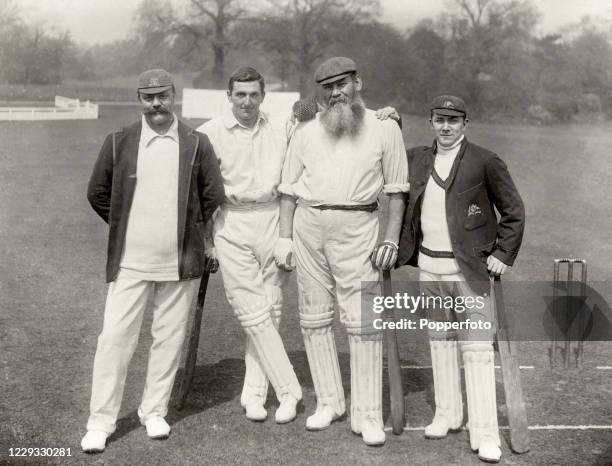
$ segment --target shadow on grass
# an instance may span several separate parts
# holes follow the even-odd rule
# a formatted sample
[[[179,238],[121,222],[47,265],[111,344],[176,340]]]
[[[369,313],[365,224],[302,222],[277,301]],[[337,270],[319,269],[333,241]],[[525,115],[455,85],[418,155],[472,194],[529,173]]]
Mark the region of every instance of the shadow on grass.
[[[216,406],[234,400],[238,403],[243,384],[244,370],[244,361],[240,359],[225,359],[213,364],[197,366],[195,372],[192,385],[182,410],[177,410],[175,405],[177,400],[178,390],[183,374],[182,369],[177,373],[174,389],[169,408],[169,412],[166,418],[171,426],[188,417],[202,413]],[[425,391],[429,392],[432,381],[430,371],[412,371],[402,370],[404,394],[407,398],[412,393]],[[302,388],[313,392],[313,384],[305,351],[295,351],[288,354]],[[135,430],[142,428],[136,410],[135,410],[117,421],[117,429],[108,441],[112,442],[118,440]],[[348,353],[338,354],[346,400],[350,401],[350,362]],[[388,383],[385,368],[383,374],[383,410],[385,420],[389,414],[389,406]],[[273,406],[278,404],[273,390],[269,388],[267,406]],[[433,406],[433,395],[428,393],[427,402]],[[415,365],[416,361],[402,361],[402,364]],[[298,408],[299,413],[305,410],[303,402]]]
[[[213,364],[200,366],[196,366],[193,382],[184,407],[180,411],[176,409],[175,405],[177,397],[178,387],[183,375],[180,369],[176,375],[174,388],[169,407],[169,411],[166,419],[171,426],[185,418],[205,411],[216,406],[232,400],[241,393],[244,370],[244,361],[239,359],[225,359]],[[141,426],[136,409],[117,421],[116,430],[109,439],[109,443],[118,440]]]

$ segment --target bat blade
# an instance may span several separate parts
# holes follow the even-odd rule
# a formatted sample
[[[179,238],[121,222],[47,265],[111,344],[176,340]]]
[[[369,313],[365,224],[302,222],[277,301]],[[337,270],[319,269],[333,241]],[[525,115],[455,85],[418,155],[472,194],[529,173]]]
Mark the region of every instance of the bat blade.
[[[191,387],[196,366],[203,310],[210,273],[206,270],[201,279],[194,318],[189,339],[182,380],[180,385],[178,399],[176,403],[176,409],[182,410]]]
[[[503,377],[503,383],[507,408],[507,413],[510,430],[510,441],[512,450],[519,454],[528,452],[530,448],[527,418],[522,388],[516,343],[510,339],[507,330],[505,308],[500,277],[496,276],[492,283],[492,294],[494,294],[496,313],[498,324],[497,343]]]
[[[387,352],[387,367],[389,384],[392,430],[394,434],[399,435],[403,432],[405,425],[405,409],[402,378],[396,330],[387,328],[385,330],[385,336]],[[385,297],[392,295],[391,280],[390,271],[386,270],[383,273],[383,293]],[[390,308],[388,316],[394,320],[395,316],[395,310]]]

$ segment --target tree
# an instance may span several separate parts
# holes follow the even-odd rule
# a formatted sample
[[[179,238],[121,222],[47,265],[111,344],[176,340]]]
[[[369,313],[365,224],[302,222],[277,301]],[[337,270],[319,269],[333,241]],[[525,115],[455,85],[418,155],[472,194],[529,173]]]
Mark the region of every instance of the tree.
[[[180,46],[173,49],[174,53],[179,49],[178,58],[184,58],[190,55],[202,55],[208,46],[213,54],[212,78],[214,85],[222,83],[225,77],[225,62],[228,51],[236,45],[232,32],[237,23],[247,18],[248,12],[248,5],[247,0],[189,0],[186,10],[182,13],[176,11],[168,1],[154,0],[144,0],[137,11],[137,16],[140,34],[149,48],[155,47],[161,44]]]
[[[8,30],[12,27],[17,25],[21,21],[19,11],[17,5],[14,0],[2,0],[0,3],[0,33],[4,34]]]
[[[445,60],[447,67],[445,87],[466,96],[475,112],[482,112],[492,107],[491,98],[511,112],[526,112],[525,102],[530,98],[523,92],[530,88],[528,83],[517,83],[531,76],[533,63],[530,57],[533,49],[534,29],[539,17],[532,4],[525,0],[459,0],[455,12],[444,17],[442,30],[449,30]],[[500,88],[504,89],[503,96],[498,92]],[[504,97],[505,101],[501,102],[500,97]]]
[[[406,70],[402,84],[402,94],[407,102],[411,111],[418,114],[423,114],[428,110],[431,99],[443,91],[441,83],[445,70],[444,56],[446,44],[442,37],[438,35],[430,24],[425,23],[416,26],[407,39],[404,52],[401,56],[405,62]]]
[[[73,41],[68,33],[51,34],[46,31],[43,24],[27,24],[21,17],[16,3],[10,0],[3,0],[0,4],[0,61],[2,65],[0,69],[0,80],[15,84],[55,84],[61,82],[65,64],[75,58],[76,52]]]
[[[284,80],[294,73],[297,77],[297,88],[303,94],[308,93],[314,64],[322,59],[327,50],[333,45],[341,43],[346,34],[347,29],[354,25],[370,21],[379,4],[376,0],[269,0],[269,5],[265,13],[251,25],[254,39],[264,44],[266,50],[274,53],[277,73]]]

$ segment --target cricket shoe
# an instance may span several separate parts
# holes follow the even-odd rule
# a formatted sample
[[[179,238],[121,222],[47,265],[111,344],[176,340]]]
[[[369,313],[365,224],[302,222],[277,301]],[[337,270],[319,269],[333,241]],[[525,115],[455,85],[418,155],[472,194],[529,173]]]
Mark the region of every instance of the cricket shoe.
[[[157,439],[159,440],[168,438],[170,433],[170,427],[163,417],[159,416],[155,416],[150,418],[143,422],[141,421],[145,426],[148,437],[152,439]]]
[[[264,421],[267,417],[267,412],[263,405],[255,402],[252,402],[245,405],[244,407],[246,414],[246,419],[256,422],[260,422]]]
[[[436,413],[431,423],[427,426],[426,426],[424,434],[426,438],[431,439],[438,439],[445,438],[449,431],[455,431],[461,428],[461,421],[454,423],[452,426],[445,415]]]
[[[98,430],[88,430],[86,434],[83,438],[81,442],[81,447],[83,452],[88,453],[100,453],[104,451],[107,439],[109,435],[107,432]]]
[[[368,417],[364,417],[359,424],[358,429],[353,429],[354,434],[360,434],[365,444],[369,446],[380,446],[384,444],[386,440],[386,435],[381,425],[374,418]]]
[[[329,427],[333,421],[340,417],[331,406],[324,405],[320,407],[318,406],[314,414],[308,417],[306,421],[306,429],[312,431],[316,431],[323,430]]]
[[[495,463],[499,462],[501,458],[501,450],[496,439],[488,435],[481,438],[479,443],[478,454],[479,459],[486,462]]]
[[[296,411],[296,407],[300,400],[296,399],[294,396],[289,393],[285,393],[281,398],[280,406],[276,411],[275,415],[275,419],[276,423],[281,424],[287,423],[295,419],[297,414]]]

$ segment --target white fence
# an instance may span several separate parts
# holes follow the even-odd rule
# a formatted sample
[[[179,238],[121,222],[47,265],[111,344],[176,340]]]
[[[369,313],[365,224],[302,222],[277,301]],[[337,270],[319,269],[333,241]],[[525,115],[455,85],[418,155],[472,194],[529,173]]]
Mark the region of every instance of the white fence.
[[[221,115],[230,108],[230,106],[227,95],[227,91],[219,90],[196,89],[187,88],[183,89],[182,104],[182,117],[187,118],[210,119]],[[260,108],[264,111],[273,114],[283,114],[290,115],[293,103],[300,99],[300,94],[297,92],[266,92],[264,100]]]
[[[0,121],[29,121],[52,120],[98,119],[98,105],[94,104],[89,101],[81,102],[77,99],[72,99],[61,96],[55,96],[55,107],[0,107]]]

